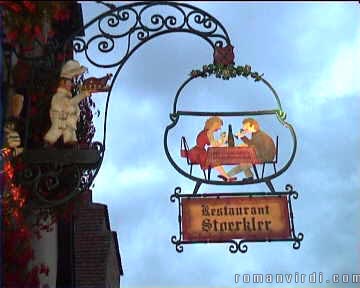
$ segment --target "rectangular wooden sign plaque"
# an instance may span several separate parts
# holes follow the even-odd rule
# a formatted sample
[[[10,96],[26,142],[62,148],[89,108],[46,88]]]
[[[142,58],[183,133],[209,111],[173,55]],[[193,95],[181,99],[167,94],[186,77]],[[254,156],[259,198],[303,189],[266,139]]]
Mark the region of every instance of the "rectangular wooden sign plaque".
[[[185,198],[181,200],[182,210],[182,228],[184,241],[221,241],[235,239],[286,239],[290,238],[290,223],[288,207],[288,201],[286,196],[263,196],[259,197],[239,196],[235,197],[203,198]]]

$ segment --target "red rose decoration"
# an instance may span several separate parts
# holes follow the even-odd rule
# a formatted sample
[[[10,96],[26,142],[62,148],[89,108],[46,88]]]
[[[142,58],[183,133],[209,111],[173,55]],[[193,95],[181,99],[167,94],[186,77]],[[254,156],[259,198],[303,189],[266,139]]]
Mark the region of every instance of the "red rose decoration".
[[[60,8],[60,7],[56,9],[54,15],[53,14],[53,19],[60,22],[62,21],[66,21],[70,19],[70,12],[69,10],[65,8]]]
[[[18,36],[18,31],[14,30],[13,31],[9,31],[6,35],[6,38],[8,42],[13,43],[17,41],[19,34]]]
[[[0,1],[0,5],[1,5],[10,10],[16,13],[18,13],[22,10],[20,5],[17,4],[12,2],[13,1]]]
[[[28,271],[27,278],[27,285],[31,287],[39,287],[40,284],[38,276],[39,271],[38,266],[35,266],[29,273]]]
[[[35,25],[37,26],[34,26],[33,31],[34,31],[34,35],[39,38],[42,42],[45,42],[45,39],[42,33],[42,30],[40,26],[39,25]]]
[[[214,53],[214,64],[231,65],[235,64],[234,63],[234,54],[233,49],[234,47],[230,44],[225,47],[216,47]]]
[[[49,269],[47,265],[41,264],[40,267],[40,272],[38,273],[43,274],[45,274],[47,277],[49,273]]]
[[[32,29],[32,26],[28,23],[26,23],[23,28],[23,32],[27,34],[30,34]]]
[[[23,5],[30,13],[34,13],[36,10],[36,5],[30,1],[23,1]]]

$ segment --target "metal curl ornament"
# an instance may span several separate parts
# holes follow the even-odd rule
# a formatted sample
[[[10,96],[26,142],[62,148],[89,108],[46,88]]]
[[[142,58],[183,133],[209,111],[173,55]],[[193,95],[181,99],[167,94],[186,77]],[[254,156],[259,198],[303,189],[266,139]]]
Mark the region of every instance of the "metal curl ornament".
[[[173,16],[169,16],[165,18],[165,27],[168,29],[174,29],[177,23],[177,19]]]
[[[298,249],[299,249],[301,245],[301,241],[303,240],[304,236],[304,234],[300,232],[301,233],[298,233],[297,237],[294,238],[293,248],[297,250]]]
[[[231,244],[229,246],[229,252],[233,253],[233,254],[237,253],[239,249],[238,247],[238,243],[235,241],[231,241]]]
[[[130,16],[130,13],[128,11],[124,10],[123,11],[119,10],[117,14],[118,14],[119,18],[119,20],[124,21],[128,20]],[[132,9],[128,8],[129,11],[131,11],[136,14],[136,11]]]
[[[120,20],[118,16],[119,15],[109,15],[109,18],[107,20],[107,25],[110,27],[115,27],[120,24]],[[129,13],[125,13],[127,12],[125,10],[123,16],[125,15],[122,20],[128,20],[129,16]]]
[[[147,37],[148,39],[150,34],[149,31],[145,30],[139,30],[139,28],[136,35],[137,37],[137,39],[142,41],[147,39]]]
[[[241,253],[246,253],[248,251],[248,247],[247,244],[244,243],[247,242],[243,240],[238,243],[238,248]]]
[[[203,33],[206,35],[211,35],[215,33],[217,31],[218,27],[218,23],[214,21],[204,13],[203,13],[199,11],[192,11],[187,17],[187,23],[191,31],[195,31],[199,33]],[[190,21],[192,16],[192,19],[193,17],[195,23],[199,25],[201,27],[197,28],[197,27],[192,25]],[[204,31],[199,28],[202,27],[209,31]],[[211,29],[212,25],[214,27]]]
[[[176,187],[174,190],[174,195],[173,193],[170,197],[170,201],[172,202],[176,202],[175,201],[177,198],[179,201],[179,196],[181,193],[181,187]]]
[[[175,235],[171,237],[171,241],[174,245],[175,243],[176,250],[177,252],[182,253],[183,251],[183,247],[182,243],[180,239],[177,239],[177,238]]]
[[[75,53],[79,53],[83,52],[87,49],[85,40],[79,37],[75,37],[77,38],[74,38],[73,47],[73,49]]]

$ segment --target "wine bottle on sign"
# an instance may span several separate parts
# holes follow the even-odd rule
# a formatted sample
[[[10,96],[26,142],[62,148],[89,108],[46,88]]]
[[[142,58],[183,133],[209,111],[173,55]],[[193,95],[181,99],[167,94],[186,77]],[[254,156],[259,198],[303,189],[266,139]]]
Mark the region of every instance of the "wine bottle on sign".
[[[228,147],[233,147],[235,146],[233,133],[232,131],[232,127],[233,126],[229,125],[228,130]]]

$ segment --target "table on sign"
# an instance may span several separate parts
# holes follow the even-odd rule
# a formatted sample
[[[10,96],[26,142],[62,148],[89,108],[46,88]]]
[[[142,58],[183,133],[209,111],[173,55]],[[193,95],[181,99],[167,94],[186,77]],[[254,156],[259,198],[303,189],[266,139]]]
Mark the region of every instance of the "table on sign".
[[[254,147],[244,146],[239,146],[235,147],[209,147],[207,151],[206,165],[208,168],[208,179],[210,179],[211,168],[222,165],[236,165],[248,163],[252,164],[257,178],[258,179],[258,175],[257,170],[255,165],[262,163],[256,156],[256,151]]]

